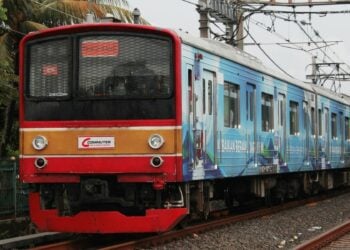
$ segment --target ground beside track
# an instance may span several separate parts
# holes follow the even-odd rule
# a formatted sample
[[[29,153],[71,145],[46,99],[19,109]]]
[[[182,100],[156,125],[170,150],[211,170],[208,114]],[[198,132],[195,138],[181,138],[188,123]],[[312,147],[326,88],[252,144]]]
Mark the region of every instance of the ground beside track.
[[[303,242],[310,239],[347,220],[350,216],[350,194],[346,194],[334,198],[287,210],[268,216],[247,221],[239,222],[223,228],[200,234],[195,234],[189,237],[160,246],[152,249],[248,249],[292,249]]]

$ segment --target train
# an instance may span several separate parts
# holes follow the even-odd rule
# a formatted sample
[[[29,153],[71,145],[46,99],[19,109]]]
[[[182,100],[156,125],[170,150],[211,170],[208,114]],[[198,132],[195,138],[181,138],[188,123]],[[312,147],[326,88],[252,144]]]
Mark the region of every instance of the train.
[[[350,97],[313,84],[296,80],[268,68],[255,57],[239,49],[217,41],[194,37],[184,32],[144,25],[115,23],[86,23],[58,27],[30,33],[21,40],[19,57],[20,149],[20,179],[31,186],[29,197],[30,217],[39,230],[78,233],[136,233],[167,232],[188,219],[207,219],[212,212],[227,209],[231,211],[252,201],[277,202],[295,198],[302,194],[311,195],[323,191],[350,184]]]

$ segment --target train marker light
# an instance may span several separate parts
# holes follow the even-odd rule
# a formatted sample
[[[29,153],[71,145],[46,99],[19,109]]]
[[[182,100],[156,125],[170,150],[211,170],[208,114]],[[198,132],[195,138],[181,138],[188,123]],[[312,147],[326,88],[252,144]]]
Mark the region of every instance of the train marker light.
[[[153,157],[152,157],[150,162],[153,167],[157,168],[161,166],[163,164],[164,160],[159,156],[155,156]]]
[[[47,147],[48,143],[48,140],[43,136],[39,135],[34,138],[32,142],[32,147],[33,145],[34,149],[38,150],[42,150]]]
[[[34,163],[37,168],[40,169],[44,168],[47,164],[47,160],[44,158],[37,158]]]
[[[158,134],[154,134],[150,136],[148,141],[149,145],[152,149],[157,149],[161,148],[165,141],[164,140],[162,136]]]

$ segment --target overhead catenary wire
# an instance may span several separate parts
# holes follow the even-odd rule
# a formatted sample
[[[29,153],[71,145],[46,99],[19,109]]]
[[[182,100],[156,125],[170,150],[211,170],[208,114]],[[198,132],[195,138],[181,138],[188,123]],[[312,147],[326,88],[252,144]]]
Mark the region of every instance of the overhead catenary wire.
[[[309,15],[313,15],[311,14],[318,15],[339,14],[349,14],[350,12],[350,10],[329,11],[294,11],[296,10],[291,11],[275,10],[257,10],[257,11],[249,9],[250,8],[242,8],[244,11],[251,12],[266,14],[284,14]]]
[[[324,56],[328,60],[331,62],[334,62],[333,58],[327,54],[328,53],[321,48],[327,47],[328,48],[329,47],[326,41],[321,37],[319,32],[315,30],[313,26],[309,23],[301,22],[297,20],[295,15],[294,14],[294,19],[282,17],[278,15],[274,15],[275,17],[285,21],[293,22],[296,23],[299,28],[308,38],[310,40],[310,44],[314,44],[317,48],[310,50],[306,50],[303,48],[298,46],[301,50],[313,56],[313,55],[311,51],[316,49],[321,52]],[[303,28],[301,24],[309,24],[312,29],[315,35],[321,39],[323,41],[319,42],[314,40],[307,31]],[[339,60],[344,61],[337,56],[335,52],[331,51]],[[324,46],[319,46],[318,43],[323,43],[326,45]],[[345,69],[341,68],[343,72],[347,73]],[[265,29],[271,32],[271,28],[270,30],[265,27]],[[344,64],[349,68],[350,68],[348,64]],[[260,26],[262,26],[262,23],[260,23]],[[287,40],[285,40],[289,42],[291,41]],[[322,71],[324,72],[323,68]],[[285,47],[287,46],[282,46]]]
[[[182,1],[190,4],[195,6],[199,7],[199,5],[195,3],[188,0],[180,0]]]
[[[308,38],[310,41],[310,43],[314,44],[316,47],[324,56],[326,58],[332,62],[334,62],[333,58],[332,58],[323,50],[321,49],[324,47],[320,47],[318,44],[303,27],[302,25],[306,25],[305,24],[309,25],[312,29],[315,35],[320,38],[325,45],[327,45],[327,42],[321,37],[319,32],[315,30],[311,24],[312,23],[307,23],[299,21],[296,18],[296,16],[294,16],[294,20],[290,19],[290,17],[288,18],[283,17],[278,15],[274,15],[275,17],[285,21],[292,22],[294,22],[299,28]],[[340,59],[336,54],[336,53],[332,51],[334,55],[335,55]],[[345,65],[350,69],[350,66],[346,64]],[[346,72],[343,68],[342,70],[345,72]]]
[[[285,74],[290,77],[292,78],[296,78],[294,77],[284,70],[280,65],[275,62],[261,46],[261,45],[258,44],[254,38],[246,28],[244,28],[250,38],[251,38],[253,42],[257,44],[258,47],[267,58],[279,69]]]

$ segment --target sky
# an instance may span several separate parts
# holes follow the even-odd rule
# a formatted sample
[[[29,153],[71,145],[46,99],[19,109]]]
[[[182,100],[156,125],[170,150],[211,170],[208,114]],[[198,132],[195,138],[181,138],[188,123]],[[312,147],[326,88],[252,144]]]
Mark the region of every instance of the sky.
[[[311,68],[312,56],[317,56],[317,63],[330,62],[336,62],[343,63],[342,68],[350,73],[350,39],[349,29],[350,17],[350,3],[349,5],[329,6],[312,7],[311,11],[334,11],[341,10],[345,12],[349,10],[348,14],[342,14],[312,15],[297,15],[297,20],[307,24],[300,27],[294,22],[283,20],[280,17],[288,19],[288,15],[280,14],[276,17],[267,16],[262,14],[254,14],[249,20],[245,22],[245,27],[256,41],[261,44],[262,49],[271,57],[274,62],[273,64],[257,46],[247,45],[244,48],[245,51],[252,54],[260,59],[263,63],[277,71],[280,71],[274,64],[278,64],[282,69],[295,78],[301,80],[306,81],[306,75],[311,73]],[[197,0],[128,0],[130,9],[138,8],[141,12],[142,16],[153,25],[176,30],[180,29],[198,37],[199,35],[199,15],[194,4],[198,2]],[[312,41],[339,41],[326,49],[326,55],[316,48]],[[287,39],[293,42],[302,42],[305,44],[298,44],[296,48],[292,49],[283,47],[275,44],[283,42]],[[348,82],[341,82],[341,92],[350,95],[350,81]],[[295,11],[310,11],[309,7],[298,7]],[[323,69],[325,73],[333,70],[333,68],[325,67]],[[244,41],[246,43],[253,43],[248,36]],[[211,27],[216,32],[220,32],[213,24]],[[324,43],[317,43],[319,47],[324,46]],[[291,11],[291,8],[283,8],[283,10]],[[294,16],[289,16],[289,20],[294,20]],[[300,48],[311,51],[307,52],[300,50]],[[302,30],[303,28],[308,35],[307,37]],[[336,82],[336,86],[339,87],[339,82]],[[315,30],[319,35],[315,35]],[[325,87],[331,87],[329,84]]]

